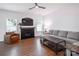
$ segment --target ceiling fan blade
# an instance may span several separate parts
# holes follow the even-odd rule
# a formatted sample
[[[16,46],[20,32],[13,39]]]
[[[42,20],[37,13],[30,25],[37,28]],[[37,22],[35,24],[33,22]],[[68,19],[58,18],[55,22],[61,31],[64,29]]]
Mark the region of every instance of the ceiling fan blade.
[[[38,6],[39,8],[46,9],[46,7],[40,6]]]
[[[35,6],[31,8],[28,9],[30,10],[35,8]]]
[[[35,3],[34,2],[35,6],[39,6],[37,5],[39,4]]]
[[[29,8],[29,10],[33,9],[37,7],[44,9],[46,9],[46,7],[40,6],[36,3],[35,4],[34,2],[35,6],[31,8]]]

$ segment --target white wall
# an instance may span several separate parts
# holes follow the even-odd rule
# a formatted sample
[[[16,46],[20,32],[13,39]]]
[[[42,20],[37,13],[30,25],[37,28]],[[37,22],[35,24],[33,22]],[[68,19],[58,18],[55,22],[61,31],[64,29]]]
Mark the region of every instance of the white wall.
[[[6,20],[9,19],[17,19],[18,23],[19,22],[21,21],[18,21],[22,19],[22,14],[20,13],[8,11],[4,10],[0,10],[0,41],[3,41],[4,39],[4,35],[6,31]]]
[[[73,5],[67,5],[62,7],[57,10],[56,11],[44,16],[44,21],[47,22],[47,25],[49,20],[51,22],[49,23],[53,22],[51,23],[53,24],[49,24],[48,29],[50,28],[51,29],[63,30],[72,31],[78,31],[79,33],[79,5],[75,5],[71,4]]]

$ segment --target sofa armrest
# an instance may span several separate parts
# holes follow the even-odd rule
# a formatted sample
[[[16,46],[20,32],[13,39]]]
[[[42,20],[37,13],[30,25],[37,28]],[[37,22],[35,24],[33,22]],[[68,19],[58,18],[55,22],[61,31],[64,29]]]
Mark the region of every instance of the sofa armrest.
[[[4,35],[4,42],[6,43],[10,43],[10,36],[12,35]]]

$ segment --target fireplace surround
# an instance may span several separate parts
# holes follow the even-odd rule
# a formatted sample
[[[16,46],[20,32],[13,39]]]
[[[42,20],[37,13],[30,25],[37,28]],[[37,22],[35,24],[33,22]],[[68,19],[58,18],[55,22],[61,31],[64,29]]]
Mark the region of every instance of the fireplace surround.
[[[25,39],[29,38],[34,37],[34,29],[35,27],[33,25],[33,19],[29,18],[24,18],[23,17],[22,22],[20,25],[21,35],[21,39]]]

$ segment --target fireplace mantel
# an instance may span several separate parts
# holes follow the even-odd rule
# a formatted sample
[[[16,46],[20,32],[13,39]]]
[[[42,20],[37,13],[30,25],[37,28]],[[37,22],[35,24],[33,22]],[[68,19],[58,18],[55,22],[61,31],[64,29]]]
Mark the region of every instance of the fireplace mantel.
[[[35,26],[20,26],[20,28],[35,28]]]

